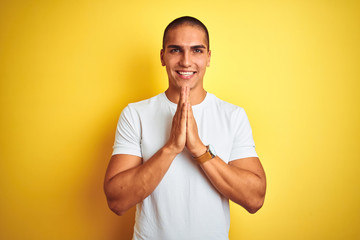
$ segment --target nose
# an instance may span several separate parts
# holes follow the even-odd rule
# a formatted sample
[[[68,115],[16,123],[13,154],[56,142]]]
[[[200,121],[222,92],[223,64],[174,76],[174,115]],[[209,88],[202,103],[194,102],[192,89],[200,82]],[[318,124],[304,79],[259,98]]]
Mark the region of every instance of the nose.
[[[190,67],[191,65],[191,57],[189,52],[187,51],[183,51],[183,53],[181,57],[180,62],[179,62],[181,67]]]

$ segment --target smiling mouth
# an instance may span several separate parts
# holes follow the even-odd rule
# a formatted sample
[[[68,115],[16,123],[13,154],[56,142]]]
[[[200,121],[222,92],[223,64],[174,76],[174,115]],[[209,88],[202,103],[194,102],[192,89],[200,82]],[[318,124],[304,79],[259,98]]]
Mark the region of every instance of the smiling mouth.
[[[183,76],[190,76],[196,73],[197,72],[191,72],[193,71],[189,72],[191,71],[176,71],[177,73]]]

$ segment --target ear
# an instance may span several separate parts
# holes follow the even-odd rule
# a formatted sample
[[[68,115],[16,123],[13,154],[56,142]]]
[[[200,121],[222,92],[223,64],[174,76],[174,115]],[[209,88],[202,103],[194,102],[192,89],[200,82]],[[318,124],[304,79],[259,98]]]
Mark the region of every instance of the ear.
[[[211,52],[211,50],[209,50],[208,53],[207,66],[208,68],[210,66]]]
[[[165,50],[161,49],[160,54],[161,62],[162,66],[165,66],[164,55],[164,51]]]

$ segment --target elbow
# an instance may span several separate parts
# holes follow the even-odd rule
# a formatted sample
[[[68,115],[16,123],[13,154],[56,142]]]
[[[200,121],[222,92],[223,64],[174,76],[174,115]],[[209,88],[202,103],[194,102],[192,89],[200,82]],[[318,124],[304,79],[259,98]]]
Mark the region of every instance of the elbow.
[[[260,203],[253,204],[247,207],[246,209],[250,214],[254,214],[263,206],[263,202],[258,202]]]
[[[112,200],[114,201],[108,200],[108,206],[112,212],[114,212],[116,215],[121,216],[125,214],[126,212],[128,210],[124,208],[123,205],[118,203],[119,202]]]
[[[126,208],[125,210],[124,204],[120,201],[122,200],[110,195],[108,190],[105,185],[104,189],[107,200],[107,203],[110,210],[116,214],[116,215],[121,216],[128,210]]]
[[[251,214],[255,214],[259,209],[261,209],[264,203],[264,197],[260,197],[262,198],[255,199],[248,204],[245,209]]]
[[[252,199],[248,202],[246,209],[250,214],[254,214],[259,210],[261,209],[264,203],[266,191],[266,185],[265,182],[263,186],[261,189],[257,194],[253,195]]]
[[[108,183],[107,185],[106,181],[104,184],[104,190],[107,201],[107,202],[109,209],[117,215],[120,216],[124,215],[127,210],[128,209],[125,209],[124,205],[121,200],[121,197],[119,200],[119,197],[115,197],[114,194],[110,194],[113,192],[110,188]]]

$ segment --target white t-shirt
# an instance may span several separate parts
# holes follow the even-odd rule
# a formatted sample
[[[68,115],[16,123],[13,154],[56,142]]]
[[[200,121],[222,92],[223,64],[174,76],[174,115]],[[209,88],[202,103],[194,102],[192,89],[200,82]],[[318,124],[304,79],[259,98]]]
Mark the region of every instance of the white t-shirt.
[[[167,172],[154,192],[137,205],[133,239],[166,240],[223,240],[228,239],[228,235],[230,223],[229,201],[220,194],[213,186],[199,165],[195,163],[186,148],[182,153],[176,156]],[[141,157],[145,162],[164,146],[169,137],[172,121],[177,105],[167,99],[165,92],[149,99],[128,105],[123,111],[118,122],[113,150],[113,154],[129,154]],[[220,158],[225,162],[248,157],[257,157],[251,129],[248,119],[244,110],[239,107],[221,100],[208,92],[206,97],[200,104],[192,106],[197,125],[200,138],[205,145],[211,144]]]

